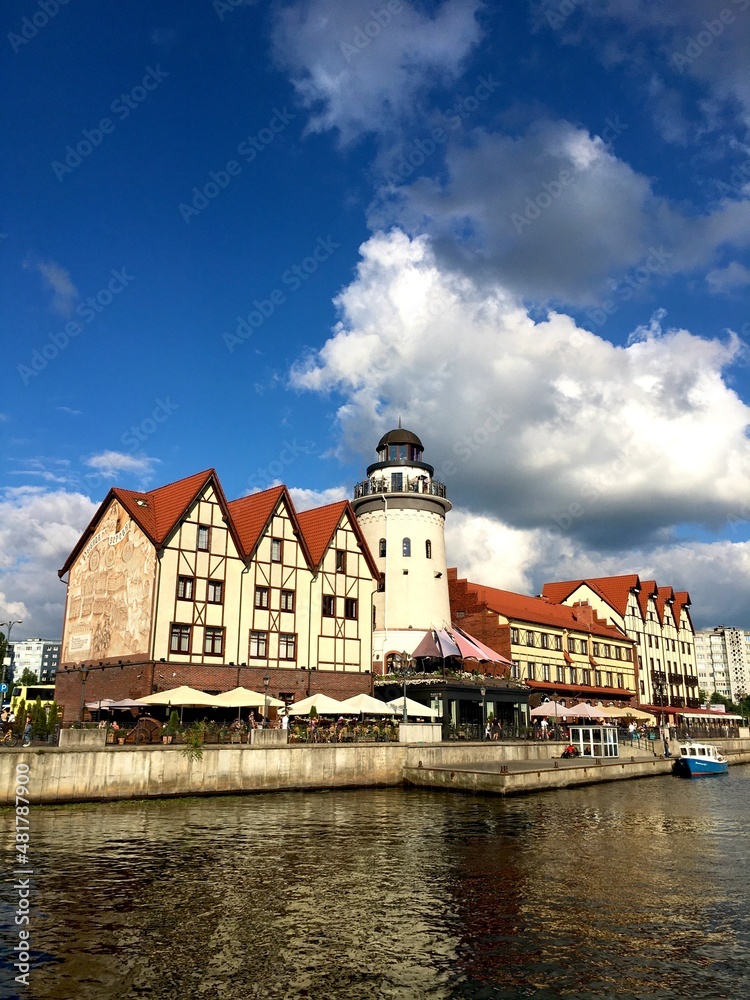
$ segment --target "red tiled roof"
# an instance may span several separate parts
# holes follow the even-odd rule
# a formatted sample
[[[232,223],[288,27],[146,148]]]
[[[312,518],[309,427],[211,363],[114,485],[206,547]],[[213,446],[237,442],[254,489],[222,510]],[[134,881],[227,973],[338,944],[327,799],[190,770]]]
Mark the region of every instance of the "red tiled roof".
[[[379,571],[365,540],[349,500],[341,500],[325,506],[300,512],[297,516],[301,531],[305,539],[309,551],[312,566],[318,568],[331,542],[335,532],[344,518],[348,519],[375,579],[379,578]]]
[[[187,509],[201,492],[209,480],[213,477],[218,493],[223,496],[214,469],[209,469],[186,478],[145,493],[114,487],[110,493],[118,500],[156,545],[160,545],[168,536]]]
[[[471,583],[467,583],[468,588],[476,593],[478,601],[487,605],[490,610],[515,620],[570,629],[622,640],[626,638],[622,632],[614,626],[595,621],[589,626],[577,615],[575,609],[563,604],[553,603],[543,598],[531,597]]]
[[[653,580],[642,581],[641,585],[641,589],[637,596],[639,606],[641,611],[642,617],[644,621],[648,621],[648,606],[650,598],[656,598],[658,594],[657,583]]]
[[[82,548],[94,532],[102,513],[113,499],[117,500],[157,548],[163,543],[188,508],[203,490],[209,481],[213,480],[220,502],[226,509],[226,502],[214,469],[209,469],[148,492],[140,492],[113,487],[107,495],[58,574],[63,577]]]
[[[665,610],[668,602],[672,601],[674,597],[674,590],[669,586],[664,587],[658,587],[656,601],[657,612],[660,622],[664,625]]]
[[[138,525],[156,548],[161,546],[208,484],[212,482],[239,554],[244,559],[249,559],[280,503],[284,503],[308,565],[314,568],[318,565],[342,518],[348,518],[374,579],[378,578],[379,573],[349,502],[345,500],[298,515],[286,487],[281,485],[228,502],[225,497],[215,471],[210,469],[148,492],[141,492],[114,487],[110,491],[59,572],[60,577],[64,575],[96,529],[104,510],[114,498]]]
[[[241,547],[241,555],[247,559],[255,549],[266,526],[277,509],[282,497],[286,497],[288,507],[294,519],[294,509],[285,487],[281,485],[228,502],[227,506],[238,535]]]
[[[680,627],[682,612],[684,611],[688,621],[692,624],[688,608],[691,603],[689,593],[685,591],[674,592],[674,603],[672,608],[676,626]]]
[[[342,500],[322,507],[308,510],[298,513],[299,524],[308,546],[313,566],[319,565],[348,506],[348,500]]]
[[[592,578],[563,582],[545,583],[542,590],[543,595],[556,603],[561,603],[569,597],[579,586],[586,584],[621,615],[625,616],[630,592],[640,586],[639,577],[635,574],[614,577]]]

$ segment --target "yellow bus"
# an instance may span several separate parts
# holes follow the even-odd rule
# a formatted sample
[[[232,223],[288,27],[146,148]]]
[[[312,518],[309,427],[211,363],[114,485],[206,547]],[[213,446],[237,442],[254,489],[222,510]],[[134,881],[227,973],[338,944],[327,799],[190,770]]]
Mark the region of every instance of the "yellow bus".
[[[55,688],[55,684],[46,684],[36,683],[36,684],[16,686],[13,687],[11,701],[11,711],[15,713],[21,701],[24,700],[29,710],[38,697],[44,706],[45,702],[50,703],[54,700]]]

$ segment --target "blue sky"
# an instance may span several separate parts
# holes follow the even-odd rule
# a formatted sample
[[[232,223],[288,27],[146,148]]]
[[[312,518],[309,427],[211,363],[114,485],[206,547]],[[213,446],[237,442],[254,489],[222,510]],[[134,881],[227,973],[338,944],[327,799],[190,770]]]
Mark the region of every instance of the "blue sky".
[[[750,219],[750,1],[606,0],[387,2],[164,2],[109,5],[9,0],[4,6],[2,213],[0,219],[5,376],[0,404],[0,615],[24,620],[13,636],[59,634],[65,592],[55,573],[111,485],[148,489],[214,466],[230,499],[283,480],[303,507],[350,495],[382,433],[401,420],[419,434],[455,505],[447,526],[449,559],[475,581],[537,594],[545,580],[633,571],[691,593],[696,624],[750,626],[748,307]]]

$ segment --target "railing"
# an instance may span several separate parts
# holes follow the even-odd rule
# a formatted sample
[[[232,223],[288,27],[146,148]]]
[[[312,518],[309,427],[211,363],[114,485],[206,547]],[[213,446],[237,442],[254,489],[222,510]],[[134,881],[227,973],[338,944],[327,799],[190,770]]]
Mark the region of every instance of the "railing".
[[[447,497],[446,486],[441,482],[418,477],[405,477],[401,490],[393,490],[390,481],[384,478],[365,480],[356,484],[354,488],[354,499],[359,499],[367,496],[394,493],[412,493],[435,496],[443,498]]]

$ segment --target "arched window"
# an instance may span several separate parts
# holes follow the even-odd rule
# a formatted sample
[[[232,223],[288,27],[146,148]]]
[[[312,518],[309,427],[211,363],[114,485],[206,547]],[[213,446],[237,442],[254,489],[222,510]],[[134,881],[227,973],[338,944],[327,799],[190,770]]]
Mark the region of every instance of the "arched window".
[[[425,545],[425,553],[427,559],[431,559],[432,553],[432,548],[430,540],[426,540]]]
[[[379,541],[379,557],[386,557],[386,539],[382,537]]]
[[[411,543],[409,537],[404,537],[402,544],[402,555],[405,557],[410,557],[411,553]]]

